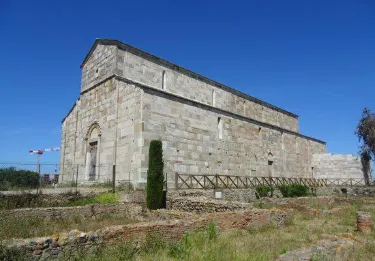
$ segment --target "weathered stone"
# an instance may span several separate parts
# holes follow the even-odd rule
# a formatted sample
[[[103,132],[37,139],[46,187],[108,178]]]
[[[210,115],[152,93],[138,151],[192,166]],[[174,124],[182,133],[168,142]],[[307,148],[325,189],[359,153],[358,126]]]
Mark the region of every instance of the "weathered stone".
[[[97,238],[97,234],[94,232],[90,231],[89,233],[88,231],[87,237],[88,241],[95,241]]]
[[[371,233],[373,229],[373,222],[371,214],[369,212],[365,212],[359,211],[355,214],[357,214],[357,231],[368,234],[369,233]]]
[[[104,216],[109,215],[116,215],[128,218],[133,220],[142,221],[143,217],[142,213],[143,209],[141,205],[130,203],[122,203],[118,204],[106,205],[102,205],[92,206],[92,205],[72,207],[59,207],[37,208],[29,208],[15,209],[3,211],[0,211],[0,215],[3,216],[20,217],[26,215],[31,216],[35,216],[49,220],[55,220],[68,219],[77,217],[84,218],[92,218]],[[49,240],[53,240],[57,241],[59,237],[59,234],[54,234]]]
[[[354,243],[358,239],[351,234],[340,234],[338,235],[323,235],[324,239],[319,241],[308,247],[290,251],[285,254],[279,256],[275,261],[299,261],[322,260],[343,260],[349,253],[353,249]]]
[[[54,241],[50,244],[51,249],[52,248],[56,248],[60,246],[58,242]]]
[[[52,239],[50,238],[49,238],[45,240],[45,244],[48,245],[50,245],[52,243]]]
[[[44,252],[40,249],[35,250],[33,251],[33,255],[40,255]]]
[[[82,84],[80,97],[63,121],[60,182],[70,182],[76,173],[76,164],[79,164],[78,182],[103,182],[112,178],[112,162],[116,162],[116,180],[121,181],[128,180],[138,187],[142,187],[146,182],[148,163],[148,145],[153,138],[163,140],[164,170],[167,174],[167,186],[172,189],[175,185],[174,173],[249,176],[302,177],[313,178],[312,161],[313,155],[327,152],[325,142],[298,133],[298,116],[272,105],[254,98],[173,64],[121,43],[103,40],[98,40],[82,66]],[[91,146],[95,147],[96,153],[90,153]],[[95,164],[90,164],[88,158],[95,160]],[[92,168],[93,165],[101,167]]]
[[[312,158],[312,177],[320,179],[337,179],[339,178],[346,182],[345,184],[350,187],[352,185],[365,185],[363,169],[362,163],[360,157],[355,155],[332,154],[328,153],[323,153],[319,154],[314,154]],[[354,179],[351,181],[347,179]]]
[[[69,232],[69,240],[71,241],[75,241],[78,237],[79,239],[80,232],[77,230],[73,230]]]

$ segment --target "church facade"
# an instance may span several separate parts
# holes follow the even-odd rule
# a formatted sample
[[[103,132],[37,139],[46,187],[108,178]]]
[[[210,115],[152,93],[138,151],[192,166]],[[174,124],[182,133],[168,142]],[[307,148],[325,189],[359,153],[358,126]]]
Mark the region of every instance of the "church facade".
[[[136,186],[144,184],[147,178],[148,156],[149,142],[156,138],[163,142],[164,169],[168,176],[168,186],[174,187],[174,173],[187,174],[214,174],[285,177],[314,177],[314,168],[313,155],[326,153],[326,142],[299,133],[297,115],[255,98],[143,51],[116,40],[97,39],[81,65],[82,77],[80,96],[62,122],[62,129],[60,182],[71,181],[78,165],[77,177],[79,182],[104,182],[111,179],[114,164],[117,181],[129,180]]]

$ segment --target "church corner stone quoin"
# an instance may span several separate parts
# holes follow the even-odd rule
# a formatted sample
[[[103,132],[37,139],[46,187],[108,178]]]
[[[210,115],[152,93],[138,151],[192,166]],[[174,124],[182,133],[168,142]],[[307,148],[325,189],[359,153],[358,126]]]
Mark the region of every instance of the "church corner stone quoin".
[[[168,175],[168,187],[174,187],[174,174],[206,174],[318,178],[314,173],[313,155],[326,155],[326,145],[323,141],[303,135],[298,132],[298,116],[292,113],[255,98],[155,56],[116,40],[97,39],[81,65],[82,77],[80,96],[62,122],[60,182],[69,182],[78,178],[78,182],[104,182],[112,179],[113,164],[115,165],[116,178],[119,182],[129,180],[136,186],[142,186],[146,181],[148,162],[148,150],[151,139],[160,139],[163,143],[164,170]],[[325,157],[315,157],[322,161]]]

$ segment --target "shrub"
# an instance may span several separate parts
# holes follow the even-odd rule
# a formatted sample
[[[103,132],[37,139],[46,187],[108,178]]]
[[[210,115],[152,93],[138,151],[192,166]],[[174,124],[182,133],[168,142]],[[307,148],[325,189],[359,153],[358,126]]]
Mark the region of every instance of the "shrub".
[[[217,238],[218,234],[215,223],[211,222],[208,225],[207,229],[207,233],[209,241],[213,240]]]
[[[192,244],[190,240],[189,234],[185,232],[183,238],[184,239],[180,242],[174,242],[169,244],[169,248],[168,255],[179,260],[183,260],[185,257],[189,255],[189,252],[192,247]]]
[[[18,260],[16,261],[30,260],[25,250],[22,250],[15,247],[9,248],[5,246],[1,245],[0,246],[0,260]]]
[[[274,188],[270,186],[267,186],[263,185],[261,186],[257,186],[256,189],[256,196],[258,199],[264,197],[272,197],[273,195]]]
[[[162,142],[159,140],[152,140],[150,144],[149,151],[149,162],[147,174],[147,190],[146,201],[148,209],[158,209],[162,207],[163,191],[164,178],[163,171],[164,166],[163,159]]]
[[[125,191],[127,192],[134,191],[134,187],[132,183],[127,181],[127,182],[122,183],[117,186],[116,189],[118,191]]]
[[[288,197],[289,195],[288,191],[289,189],[289,185],[280,185],[276,187],[280,190],[280,191],[283,197]]]
[[[145,242],[143,244],[141,248],[142,251],[146,253],[155,253],[162,249],[166,247],[166,243],[162,237],[158,232],[148,232],[150,233],[146,234]]]
[[[310,195],[310,189],[309,187],[305,185],[295,184],[291,184],[289,185],[282,185],[278,186],[278,188],[284,197],[301,197]]]
[[[40,178],[39,174],[35,172],[26,170],[17,170],[17,169],[13,167],[8,167],[10,168],[1,168],[0,171],[0,184],[2,184],[0,189],[3,190],[8,190],[13,187],[28,188],[36,188],[39,186]]]

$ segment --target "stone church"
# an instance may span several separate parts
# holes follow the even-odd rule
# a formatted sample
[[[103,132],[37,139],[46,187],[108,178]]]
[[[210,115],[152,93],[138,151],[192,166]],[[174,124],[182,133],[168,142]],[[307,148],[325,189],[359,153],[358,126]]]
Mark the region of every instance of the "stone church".
[[[112,179],[112,168],[115,164],[115,175],[118,182],[129,180],[136,186],[145,185],[147,175],[149,142],[156,138],[163,142],[164,169],[168,176],[168,186],[174,187],[174,173],[187,174],[213,174],[261,176],[321,178],[334,176],[339,167],[341,177],[354,178],[362,178],[360,159],[351,155],[334,155],[326,153],[326,142],[299,133],[297,115],[246,94],[158,57],[116,40],[97,39],[81,64],[82,78],[80,96],[62,122],[60,182],[73,181],[77,169],[78,182],[103,182]]]

